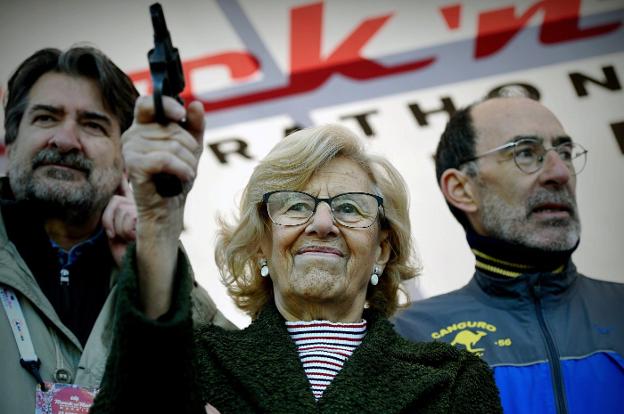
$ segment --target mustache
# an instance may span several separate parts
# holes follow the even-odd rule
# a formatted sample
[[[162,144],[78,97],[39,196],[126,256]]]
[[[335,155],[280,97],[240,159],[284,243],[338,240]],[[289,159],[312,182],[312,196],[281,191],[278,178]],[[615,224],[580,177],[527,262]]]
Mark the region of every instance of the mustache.
[[[53,164],[60,165],[83,171],[83,172],[90,173],[93,166],[93,162],[87,158],[81,153],[77,152],[61,153],[57,149],[51,148],[45,148],[36,154],[32,161],[33,170],[34,169],[40,166]]]
[[[534,211],[537,208],[544,205],[553,204],[559,205],[569,211],[572,217],[577,217],[577,208],[575,196],[566,188],[562,188],[554,190],[550,190],[542,188],[528,198],[527,203],[527,216],[531,215]]]

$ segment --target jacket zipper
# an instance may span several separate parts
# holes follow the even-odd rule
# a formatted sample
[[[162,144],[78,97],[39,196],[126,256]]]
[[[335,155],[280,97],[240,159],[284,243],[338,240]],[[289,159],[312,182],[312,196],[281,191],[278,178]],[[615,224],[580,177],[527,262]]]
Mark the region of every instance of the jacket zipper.
[[[551,373],[553,380],[553,384],[557,413],[562,414],[567,414],[567,407],[562,375],[559,354],[554,342],[545,322],[540,295],[540,286],[536,284],[531,286],[530,290],[534,301],[538,321],[543,336],[545,340],[551,369]]]
[[[61,309],[62,315],[60,315],[62,320],[68,316],[69,314],[71,302],[70,299],[70,293],[69,289],[70,277],[69,278],[70,273],[68,269],[62,268],[59,275],[60,276],[61,296]]]

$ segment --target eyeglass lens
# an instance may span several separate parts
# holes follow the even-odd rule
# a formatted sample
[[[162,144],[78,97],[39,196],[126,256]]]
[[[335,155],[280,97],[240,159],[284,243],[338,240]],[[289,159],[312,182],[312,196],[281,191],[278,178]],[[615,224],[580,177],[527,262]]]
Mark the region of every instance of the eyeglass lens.
[[[585,166],[586,158],[586,150],[581,146],[570,141],[563,142],[547,150],[540,141],[530,140],[519,140],[514,147],[514,161],[521,170],[527,173],[532,173],[537,171],[541,168],[546,157],[546,153],[551,150],[555,151],[568,168],[573,175],[580,173]]]

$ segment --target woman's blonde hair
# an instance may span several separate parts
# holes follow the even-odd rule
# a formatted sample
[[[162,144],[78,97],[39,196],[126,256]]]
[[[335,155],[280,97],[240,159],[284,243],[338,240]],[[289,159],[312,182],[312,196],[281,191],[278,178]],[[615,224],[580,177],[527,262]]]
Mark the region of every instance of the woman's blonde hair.
[[[337,125],[327,125],[297,131],[279,142],[255,168],[243,193],[238,217],[235,223],[228,224],[221,218],[215,257],[223,280],[237,306],[254,318],[273,295],[273,287],[270,278],[261,278],[258,260],[262,240],[271,234],[271,224],[262,201],[264,193],[277,190],[301,190],[316,172],[334,158],[342,157],[355,161],[367,172],[379,195],[384,198],[383,212],[380,216],[381,228],[387,229],[389,234],[390,257],[377,286],[368,285],[367,302],[369,307],[389,316],[395,312],[399,304],[399,291],[405,293],[401,286],[402,281],[415,277],[420,271],[415,259],[408,211],[409,201],[406,185],[400,173],[383,157],[368,154],[357,136],[345,128]]]

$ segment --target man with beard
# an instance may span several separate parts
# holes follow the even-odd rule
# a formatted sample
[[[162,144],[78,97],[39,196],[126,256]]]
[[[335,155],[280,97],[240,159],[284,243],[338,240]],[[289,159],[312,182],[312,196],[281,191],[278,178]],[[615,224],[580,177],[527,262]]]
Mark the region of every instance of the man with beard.
[[[34,413],[37,386],[48,390],[64,388],[59,384],[74,384],[91,389],[98,387],[103,373],[112,334],[112,310],[115,297],[115,275],[129,241],[133,240],[136,213],[123,171],[120,134],[132,124],[134,104],[138,94],[130,79],[101,52],[89,47],[74,47],[64,52],[56,49],[42,49],[26,59],[9,80],[5,108],[5,126],[8,157],[8,177],[2,178],[0,185],[0,292],[2,303],[0,322],[0,413]],[[206,292],[197,286],[194,290],[194,317],[224,326],[231,326],[216,309]],[[40,393],[37,397],[38,404],[47,397]]]
[[[624,406],[624,319],[620,314],[624,297],[624,285],[591,279],[578,273],[570,258],[579,243],[580,225],[575,196],[576,178],[585,165],[587,151],[567,135],[558,119],[545,107],[536,101],[522,97],[496,97],[473,105],[454,114],[447,125],[436,152],[436,171],[440,187],[452,212],[464,228],[476,261],[474,276],[466,286],[456,291],[414,303],[395,320],[396,330],[408,339],[420,341],[437,340],[445,341],[484,358],[493,368],[505,413],[619,412]]]

